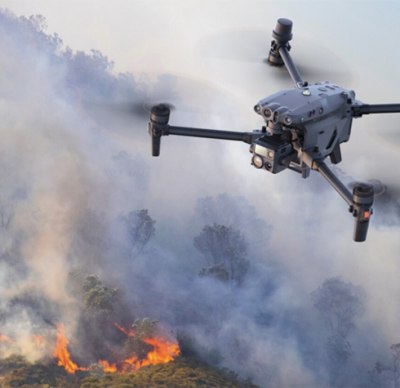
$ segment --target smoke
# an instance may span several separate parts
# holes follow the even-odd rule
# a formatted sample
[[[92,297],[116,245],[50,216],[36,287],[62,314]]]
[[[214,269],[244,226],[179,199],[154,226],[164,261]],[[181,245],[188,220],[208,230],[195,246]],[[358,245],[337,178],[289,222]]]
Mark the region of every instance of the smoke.
[[[68,50],[63,50],[61,40],[56,36],[46,35],[40,28],[41,18],[18,18],[3,9],[1,13],[1,49],[0,65],[2,78],[1,105],[2,122],[0,128],[2,140],[1,149],[1,198],[2,282],[0,291],[2,303],[3,330],[10,330],[9,336],[18,342],[19,346],[38,332],[43,335],[56,321],[64,321],[72,332],[80,313],[66,288],[69,270],[77,266],[93,268],[95,264],[92,255],[97,255],[97,264],[101,257],[101,249],[88,249],[88,242],[96,246],[84,232],[89,232],[100,240],[107,235],[106,224],[96,223],[99,209],[103,209],[104,218],[111,217],[109,212],[121,211],[110,206],[110,196],[118,197],[119,192],[112,190],[119,175],[133,175],[128,166],[131,160],[137,160],[137,167],[144,165],[139,156],[127,156],[111,145],[106,150],[104,137],[85,117],[79,109],[81,94],[94,95],[110,86],[105,81],[115,79],[107,74],[107,58],[72,53]],[[146,178],[134,176],[123,185],[126,190],[137,181],[146,186]],[[31,358],[41,353],[23,350]]]
[[[176,108],[170,120],[178,125],[230,129],[245,125],[242,103],[226,90],[191,77],[173,74],[147,75],[115,74],[111,60],[96,50],[89,54],[65,48],[59,36],[45,34],[43,18],[19,18],[3,9],[0,14],[0,109],[2,120],[0,124],[0,268],[1,332],[18,342],[1,348],[3,357],[17,351],[34,360],[53,355],[51,348],[33,346],[31,338],[39,334],[54,340],[56,321],[64,323],[77,355],[90,358],[95,349],[78,346],[86,333],[82,328],[82,312],[70,288],[69,271],[78,268],[85,274],[97,273],[107,286],[120,288],[125,311],[118,310],[115,316],[131,324],[130,319],[148,317],[159,320],[165,331],[191,338],[195,351],[211,363],[230,368],[262,385],[277,386],[316,386],[328,383],[324,344],[329,332],[313,307],[310,295],[326,279],[339,275],[365,289],[367,297],[364,316],[356,322],[357,329],[348,337],[355,354],[345,373],[353,385],[366,381],[368,371],[392,343],[398,343],[398,260],[399,206],[394,196],[377,199],[377,218],[372,220],[367,242],[356,245],[351,238],[353,220],[342,200],[320,176],[313,174],[307,181],[289,171],[273,177],[250,168],[248,154],[242,145],[199,140],[163,137],[160,158],[150,159],[150,144],[146,130],[147,117],[129,115],[129,109],[151,99],[171,98]],[[243,285],[236,287],[196,275],[206,264],[192,242],[205,225],[223,224],[239,230],[249,243],[248,258],[252,263]],[[130,254],[128,237],[121,233],[123,215],[145,208],[155,221],[156,235],[138,256]],[[351,169],[364,178],[366,166]],[[354,180],[335,170],[347,184]]]

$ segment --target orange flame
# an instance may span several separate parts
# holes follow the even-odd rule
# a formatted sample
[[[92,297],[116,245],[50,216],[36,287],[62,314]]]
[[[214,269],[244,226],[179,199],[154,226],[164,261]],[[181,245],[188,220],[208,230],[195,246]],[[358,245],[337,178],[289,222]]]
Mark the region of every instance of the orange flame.
[[[143,340],[143,341],[153,346],[154,350],[149,352],[146,359],[142,361],[142,365],[140,366],[152,365],[160,363],[167,363],[174,360],[175,357],[180,355],[180,351],[178,343],[171,343],[162,338],[147,338]]]
[[[53,357],[58,358],[58,366],[63,366],[68,373],[74,374],[76,370],[89,370],[86,368],[78,367],[71,359],[70,354],[67,348],[69,341],[65,336],[64,329],[64,324],[57,324],[57,338],[56,345],[55,349],[53,353]]]
[[[43,336],[41,335],[32,335],[32,342],[34,342],[34,343],[39,345],[40,343],[40,345],[44,344],[45,341]]]
[[[117,323],[115,321],[115,325],[117,328],[128,336],[133,337],[134,335],[132,328],[131,327],[129,331],[124,328]]]
[[[131,357],[133,358],[127,359],[126,359],[123,361],[124,365],[122,367],[120,372],[123,373],[123,374],[132,372],[140,368],[140,360],[139,362],[136,356]]]
[[[153,346],[154,349],[148,353],[146,358],[140,361],[135,355],[131,358],[124,360],[124,364],[121,370],[122,373],[128,373],[138,369],[145,366],[158,364],[163,363],[167,363],[174,360],[174,358],[180,355],[180,350],[178,344],[169,342],[162,338],[152,337],[154,338],[147,338],[143,339],[143,341]]]
[[[7,336],[0,333],[0,341],[6,342],[14,344],[17,342],[11,339]]]
[[[147,354],[146,358],[142,360],[138,360],[136,356],[124,360],[122,368],[120,371],[122,373],[128,373],[145,366],[149,365],[153,365],[161,363],[167,363],[174,360],[174,358],[180,355],[180,349],[178,344],[169,342],[162,338],[151,337],[143,339],[144,342],[152,345],[154,349]],[[128,331],[117,323],[115,323],[116,327],[127,335],[133,338],[134,334],[132,328]]]
[[[37,335],[33,334],[31,338],[32,342],[36,348],[43,349],[45,348],[46,344],[45,338],[41,335]]]
[[[124,373],[129,373],[148,365],[153,365],[161,363],[167,363],[175,359],[175,357],[180,355],[179,345],[168,341],[162,338],[152,337],[143,339],[144,342],[152,346],[153,350],[148,353],[145,359],[140,360],[135,356],[110,365],[108,361],[99,359],[98,364],[103,366],[104,372],[109,373],[113,373],[117,372]],[[86,371],[90,368],[78,367],[71,359],[70,353],[67,348],[69,341],[65,336],[63,324],[57,324],[57,341],[53,356],[58,359],[58,365],[63,366],[68,373],[73,374],[78,370]],[[134,334],[132,330],[128,331],[116,323],[114,324],[128,336],[133,336]],[[43,341],[43,337],[38,336],[37,340]]]
[[[98,363],[98,364],[103,366],[104,370],[104,372],[109,373],[117,372],[117,369],[116,364],[114,364],[110,365],[107,361],[103,360],[99,360]]]

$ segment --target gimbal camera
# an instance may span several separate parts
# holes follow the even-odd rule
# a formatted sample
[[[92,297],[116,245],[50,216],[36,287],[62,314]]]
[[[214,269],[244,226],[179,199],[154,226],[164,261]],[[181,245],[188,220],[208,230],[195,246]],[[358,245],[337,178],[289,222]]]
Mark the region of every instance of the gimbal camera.
[[[254,167],[275,174],[287,169],[300,173],[306,179],[312,170],[318,171],[344,199],[349,206],[349,210],[355,218],[354,240],[358,242],[365,241],[367,234],[374,196],[374,191],[371,185],[360,183],[355,184],[352,194],[328,167],[324,160],[328,155],[333,165],[342,161],[340,144],[350,139],[352,120],[367,114],[400,112],[400,104],[365,104],[355,99],[355,92],[326,81],[311,84],[303,80],[289,52],[291,48],[289,42],[292,38],[292,21],[282,18],[278,20],[274,31],[268,61],[273,66],[286,66],[295,88],[278,92],[259,101],[253,109],[263,118],[266,124],[261,129],[250,132],[238,132],[171,126],[169,122],[170,110],[167,104],[160,104],[152,107],[148,129],[152,142],[152,156],[159,156],[161,136],[174,135],[241,141],[250,144],[251,162]]]

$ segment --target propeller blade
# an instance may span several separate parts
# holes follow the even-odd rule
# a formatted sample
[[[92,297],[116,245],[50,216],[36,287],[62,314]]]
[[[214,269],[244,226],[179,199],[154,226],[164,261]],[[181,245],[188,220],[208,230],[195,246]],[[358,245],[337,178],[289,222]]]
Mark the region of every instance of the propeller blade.
[[[374,198],[384,196],[386,196],[387,192],[387,186],[384,185],[381,181],[374,179],[370,180],[367,180],[366,183],[370,184],[374,189]],[[346,185],[351,190],[353,189],[355,185],[360,183],[356,181],[352,181]]]
[[[151,84],[146,92],[130,93],[128,97],[113,96],[99,99],[87,99],[82,101],[83,112],[97,125],[117,135],[129,138],[142,139],[148,138],[146,124],[150,118],[151,108],[156,105],[163,104],[169,108],[181,125],[195,125],[189,121],[195,122],[201,120],[213,119],[217,116],[232,117],[232,112],[239,112],[251,108],[245,106],[234,97],[221,88],[213,84],[188,77],[172,75],[162,75],[156,83]]]
[[[267,84],[269,78],[291,79],[285,67],[270,66],[267,60],[270,48],[270,43],[272,39],[272,28],[269,30],[263,29],[241,30],[230,30],[210,35],[199,42],[197,49],[199,55],[206,59],[216,59],[234,62],[252,64],[257,64],[261,67],[269,67],[268,72],[263,71],[265,82]],[[317,42],[310,40],[296,33],[291,43],[292,48],[290,52],[295,63],[303,79],[311,83],[327,81],[348,87],[354,79],[354,73],[345,60],[340,57]],[[249,66],[249,78],[252,74],[254,81],[260,83],[260,77]]]

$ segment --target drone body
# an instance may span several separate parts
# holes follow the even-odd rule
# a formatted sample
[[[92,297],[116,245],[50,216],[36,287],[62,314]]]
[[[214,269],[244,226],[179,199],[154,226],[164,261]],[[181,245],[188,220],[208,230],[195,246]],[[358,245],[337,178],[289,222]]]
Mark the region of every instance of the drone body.
[[[303,161],[303,157],[310,153],[318,152],[324,160],[328,155],[334,164],[341,162],[340,143],[345,142],[349,139],[352,121],[351,104],[355,102],[355,93],[327,82],[304,86],[298,89],[284,90],[259,101],[253,109],[267,121],[267,135],[255,143],[254,151],[255,155],[260,155],[260,146],[259,142],[263,139],[265,143],[276,142],[281,138],[282,144],[278,153],[285,154],[285,160],[268,152],[266,157],[275,156],[273,164],[266,162],[262,163],[259,158],[253,156],[253,165],[259,168],[263,168],[273,173],[279,172],[286,167],[295,167],[301,169],[304,177],[309,175],[308,165]],[[292,148],[291,153],[288,148]]]
[[[170,111],[168,105],[160,104],[152,107],[148,131],[152,139],[152,156],[158,156],[160,152],[160,144],[161,136],[172,135],[190,136],[242,141],[250,144],[251,160],[254,167],[276,174],[288,168],[302,174],[302,178],[307,178],[312,170],[318,171],[324,177],[349,205],[349,210],[355,218],[354,240],[360,242],[366,239],[372,208],[374,193],[372,186],[360,183],[355,185],[352,194],[326,165],[324,161],[328,156],[333,164],[341,162],[340,144],[349,140],[353,118],[361,117],[363,114],[400,112],[400,104],[368,105],[356,100],[354,91],[332,84],[327,81],[314,84],[310,84],[302,79],[289,53],[290,47],[289,42],[292,37],[292,22],[287,19],[279,19],[274,31],[268,60],[271,65],[278,66],[285,65],[295,85],[294,89],[284,90],[262,99],[254,107],[255,112],[263,118],[266,124],[261,129],[250,132],[235,132],[172,126],[168,124]]]

